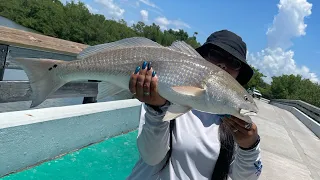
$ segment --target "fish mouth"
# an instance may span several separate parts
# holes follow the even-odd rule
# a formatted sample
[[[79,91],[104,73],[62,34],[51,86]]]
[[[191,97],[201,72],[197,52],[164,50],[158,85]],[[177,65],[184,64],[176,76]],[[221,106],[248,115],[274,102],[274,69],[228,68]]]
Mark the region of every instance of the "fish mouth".
[[[257,112],[251,110],[241,109],[240,108],[240,113],[239,111],[240,115],[245,116],[256,116],[257,114]]]

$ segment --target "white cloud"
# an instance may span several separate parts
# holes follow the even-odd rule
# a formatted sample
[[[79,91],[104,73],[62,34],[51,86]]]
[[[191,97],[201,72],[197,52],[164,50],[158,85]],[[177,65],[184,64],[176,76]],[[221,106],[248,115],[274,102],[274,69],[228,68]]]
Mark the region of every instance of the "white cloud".
[[[91,13],[97,13],[99,11],[96,9],[91,7],[89,4],[85,4],[85,5]]]
[[[117,2],[118,3],[122,5],[129,6],[130,6],[130,7],[135,9],[139,7],[139,2],[138,1],[126,0],[116,0]]]
[[[281,47],[282,49],[286,49],[292,46],[291,38],[307,35],[305,31],[307,26],[304,22],[304,18],[311,15],[311,11],[312,5],[305,0],[280,0],[280,4],[278,4],[279,12],[274,18],[272,27],[269,28],[267,32],[268,40],[268,47],[273,48],[277,47]]]
[[[159,15],[159,16],[163,16],[162,12],[161,12],[158,10],[152,8],[148,8],[149,13],[151,11]]]
[[[172,25],[174,29],[182,29],[186,27],[187,28],[191,28],[188,24],[180,20],[170,20],[165,17],[158,17],[155,19],[155,23],[159,25],[162,30],[164,30],[168,29],[168,26]]]
[[[139,6],[139,2],[141,2],[151,7],[161,10],[156,4],[148,0],[141,0],[137,1],[137,6]]]
[[[306,35],[305,31],[307,26],[304,22],[304,18],[311,15],[311,11],[312,5],[305,0],[280,0],[280,4],[278,4],[279,12],[274,18],[272,26],[267,30],[268,46],[263,50],[255,54],[248,54],[248,62],[258,69],[267,76],[265,79],[270,84],[272,76],[279,76],[283,74],[293,74],[295,75],[300,74],[303,78],[307,78],[314,82],[320,82],[316,74],[311,72],[306,66],[298,67],[293,57],[295,53],[291,50],[286,50],[293,45],[291,41],[292,38],[301,36]]]
[[[155,22],[159,24],[160,25],[166,25],[166,26],[170,24],[170,21],[165,17],[159,17],[155,19]]]
[[[96,0],[94,1],[103,5],[106,11],[105,11],[107,14],[107,18],[115,18],[117,19],[122,18],[125,11],[125,10],[121,8],[116,4],[112,1],[114,0]],[[108,17],[109,16],[111,17]]]
[[[186,27],[187,28],[191,28],[188,24],[180,20],[175,20],[171,21],[171,23],[172,24],[178,28]]]
[[[165,17],[159,17],[155,19],[155,23],[159,25],[162,30],[166,30],[169,28],[167,27],[170,23],[170,21]]]
[[[319,80],[316,75],[315,73],[311,73],[309,69],[305,66],[299,67],[296,64],[294,58],[293,60],[294,52],[291,50],[287,51],[283,51],[282,48],[267,48],[263,50],[262,51],[255,54],[250,54],[248,58],[250,64],[258,68],[263,74],[267,76],[264,80],[268,83],[271,83],[272,79],[270,78],[273,76],[280,76],[283,74],[292,74],[296,75],[299,74],[303,76],[301,77],[307,78],[314,82],[319,82]]]
[[[141,10],[140,13],[141,17],[143,22],[148,22],[148,11],[144,10]]]

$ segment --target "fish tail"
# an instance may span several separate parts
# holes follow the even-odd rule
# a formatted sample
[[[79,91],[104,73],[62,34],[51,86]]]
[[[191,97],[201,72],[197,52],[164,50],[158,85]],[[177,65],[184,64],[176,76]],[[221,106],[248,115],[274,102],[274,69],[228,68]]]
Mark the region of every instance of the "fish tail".
[[[60,66],[69,62],[58,60],[47,59],[29,58],[16,58],[12,61],[14,61],[21,66],[21,67],[26,73],[28,77],[32,91],[32,102],[30,108],[36,107],[46,100],[48,96],[52,94],[67,82],[59,77],[56,73]]]

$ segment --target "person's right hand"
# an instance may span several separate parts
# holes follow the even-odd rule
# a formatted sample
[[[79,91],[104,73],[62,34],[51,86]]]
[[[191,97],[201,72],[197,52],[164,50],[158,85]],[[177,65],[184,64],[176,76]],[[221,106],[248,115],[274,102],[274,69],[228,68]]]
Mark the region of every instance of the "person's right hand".
[[[165,99],[159,95],[157,86],[158,84],[158,78],[156,75],[156,73],[151,66],[151,62],[147,63],[147,62],[142,63],[142,67],[138,66],[135,71],[131,76],[130,78],[129,87],[131,93],[140,101],[150,105],[157,106],[161,106],[165,104],[166,103],[166,99]]]

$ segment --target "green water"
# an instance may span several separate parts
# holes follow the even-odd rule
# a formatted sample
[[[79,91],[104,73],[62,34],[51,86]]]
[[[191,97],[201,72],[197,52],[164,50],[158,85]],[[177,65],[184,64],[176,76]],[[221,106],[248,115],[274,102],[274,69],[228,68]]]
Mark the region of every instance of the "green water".
[[[57,180],[64,179],[69,180],[92,179],[97,180],[101,179],[110,180],[120,180],[124,179],[129,175],[139,156],[136,144],[137,130],[129,133],[109,139],[97,144],[92,145],[75,152],[73,152],[54,160],[46,162],[37,166],[14,174],[12,174],[0,179],[3,180],[25,180],[29,179],[38,180],[50,180],[52,179]]]

